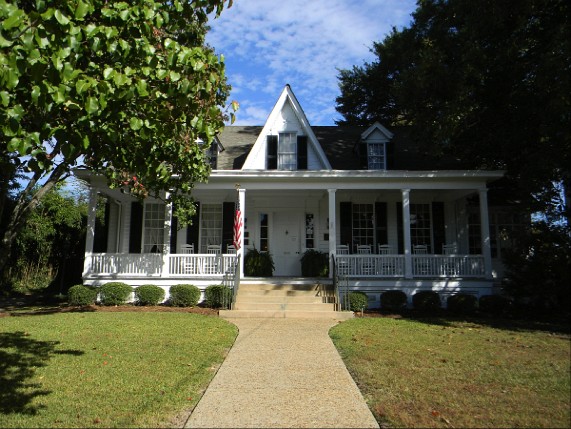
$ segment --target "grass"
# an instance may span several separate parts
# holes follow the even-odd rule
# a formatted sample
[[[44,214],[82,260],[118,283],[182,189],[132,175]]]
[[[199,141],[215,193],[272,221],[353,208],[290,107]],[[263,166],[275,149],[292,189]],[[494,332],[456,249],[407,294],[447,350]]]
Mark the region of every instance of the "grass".
[[[0,318],[0,427],[162,427],[183,424],[182,416],[194,407],[236,338],[237,330],[234,326],[218,318],[185,313],[65,313]]]
[[[378,421],[386,427],[570,427],[570,340],[568,334],[508,327],[494,327],[475,321],[416,320],[381,318],[358,318],[339,324],[331,330],[330,335]]]

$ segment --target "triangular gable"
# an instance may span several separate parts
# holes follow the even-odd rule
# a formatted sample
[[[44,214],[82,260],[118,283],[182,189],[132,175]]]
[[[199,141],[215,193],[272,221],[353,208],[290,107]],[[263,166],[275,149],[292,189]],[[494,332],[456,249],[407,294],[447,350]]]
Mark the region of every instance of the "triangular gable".
[[[365,131],[361,135],[361,140],[367,140],[374,137],[379,136],[381,140],[387,141],[393,139],[393,133],[387,129],[378,122],[376,122],[372,125]]]
[[[300,105],[288,84],[284,88],[272,110],[262,130],[258,136],[254,145],[243,165],[242,170],[261,169],[261,160],[265,160],[266,152],[266,137],[269,135],[277,135],[277,133],[285,131],[291,131],[290,127],[299,127],[308,140],[308,148],[315,154],[319,169],[331,170],[331,166],[308,121]],[[293,125],[288,125],[288,122],[297,122]]]

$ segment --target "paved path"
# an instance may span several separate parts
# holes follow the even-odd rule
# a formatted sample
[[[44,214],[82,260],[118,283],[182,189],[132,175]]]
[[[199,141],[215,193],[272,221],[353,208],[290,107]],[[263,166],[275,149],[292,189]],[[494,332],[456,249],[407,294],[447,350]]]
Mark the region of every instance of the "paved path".
[[[375,428],[379,427],[328,335],[328,330],[338,322],[330,320],[284,319],[233,319],[229,321],[239,326],[239,335],[232,349],[187,422],[186,428],[221,428],[225,427],[240,428],[252,427],[275,428],[286,427],[291,428],[328,427],[351,428]]]

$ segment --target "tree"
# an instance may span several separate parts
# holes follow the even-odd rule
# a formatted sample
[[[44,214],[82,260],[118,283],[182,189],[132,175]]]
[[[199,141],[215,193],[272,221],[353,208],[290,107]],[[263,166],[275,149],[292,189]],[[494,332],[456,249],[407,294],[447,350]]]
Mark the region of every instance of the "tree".
[[[135,0],[127,2],[110,0],[0,0],[0,125],[1,129],[0,166],[13,165],[13,175],[24,171],[29,178],[11,210],[0,248],[0,272],[7,261],[15,238],[30,212],[53,187],[71,174],[72,169],[82,166],[107,177],[111,186],[126,186],[138,197],[169,195],[167,201],[175,203],[182,221],[192,216],[193,206],[188,196],[195,182],[206,180],[209,170],[202,147],[208,147],[223,125],[225,117],[224,107],[229,91],[224,70],[224,60],[204,43],[208,13],[221,13],[225,0]],[[6,179],[2,177],[0,200],[5,197]]]
[[[337,99],[337,109],[343,116],[342,124],[370,124],[374,119],[390,125],[408,125],[414,137],[422,141],[432,152],[454,154],[471,168],[506,169],[508,178],[524,191],[526,198],[523,203],[526,210],[569,215],[558,198],[561,182],[567,194],[571,188],[571,97],[570,3],[565,0],[522,0],[515,3],[489,0],[475,2],[470,0],[424,0],[419,2],[412,24],[400,31],[394,29],[388,37],[372,46],[376,61],[348,70],[341,70],[339,75],[341,94]]]

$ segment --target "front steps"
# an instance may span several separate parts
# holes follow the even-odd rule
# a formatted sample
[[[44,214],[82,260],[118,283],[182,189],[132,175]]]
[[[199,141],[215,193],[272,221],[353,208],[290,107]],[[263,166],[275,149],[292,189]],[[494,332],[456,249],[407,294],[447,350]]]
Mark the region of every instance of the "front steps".
[[[235,305],[233,310],[220,310],[219,316],[223,318],[304,318],[308,319],[325,318],[339,320],[346,320],[353,317],[353,312],[341,312],[335,311],[334,297],[331,291],[331,285],[327,285],[313,281],[288,279],[280,280],[270,279],[263,281],[242,281],[239,287]]]

